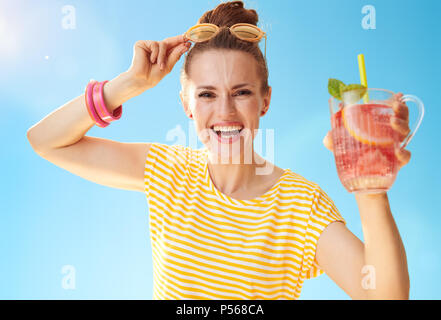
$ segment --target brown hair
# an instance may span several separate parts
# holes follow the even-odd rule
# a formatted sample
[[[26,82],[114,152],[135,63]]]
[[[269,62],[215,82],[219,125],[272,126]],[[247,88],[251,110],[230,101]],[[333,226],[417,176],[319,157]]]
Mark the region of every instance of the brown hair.
[[[227,27],[229,27],[237,23],[249,23],[257,26],[258,19],[258,15],[256,11],[252,9],[245,9],[243,1],[232,1],[222,3],[212,10],[205,12],[198,21],[198,23],[211,23],[220,27],[220,31],[216,36],[205,42],[195,43],[186,56],[181,71],[181,82],[184,89],[189,73],[191,63],[195,55],[213,49],[226,49],[246,52],[253,56],[257,64],[257,73],[261,80],[261,85],[260,90],[262,94],[266,94],[269,90],[268,81],[268,68],[264,57],[257,43],[241,40],[232,35]]]

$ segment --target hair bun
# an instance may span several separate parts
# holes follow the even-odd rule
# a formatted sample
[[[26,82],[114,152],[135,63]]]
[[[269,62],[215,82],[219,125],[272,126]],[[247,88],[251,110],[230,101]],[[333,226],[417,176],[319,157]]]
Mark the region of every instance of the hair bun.
[[[205,12],[198,21],[198,23],[211,23],[216,25],[220,27],[225,26],[231,26],[237,23],[247,23],[252,24],[257,26],[258,20],[258,15],[256,11],[252,9],[245,9],[243,1],[231,1],[222,3],[212,10]]]

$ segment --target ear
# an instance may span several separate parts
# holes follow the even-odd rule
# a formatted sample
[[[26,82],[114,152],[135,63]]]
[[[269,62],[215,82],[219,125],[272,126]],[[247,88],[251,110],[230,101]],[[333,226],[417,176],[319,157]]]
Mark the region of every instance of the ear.
[[[261,110],[261,116],[265,115],[267,112],[269,108],[270,104],[272,91],[272,87],[270,85],[269,88],[268,92],[263,98],[263,106]]]
[[[191,119],[193,119],[193,117],[190,110],[188,106],[188,104],[182,91],[182,89],[179,94],[182,106],[183,106],[185,114]]]

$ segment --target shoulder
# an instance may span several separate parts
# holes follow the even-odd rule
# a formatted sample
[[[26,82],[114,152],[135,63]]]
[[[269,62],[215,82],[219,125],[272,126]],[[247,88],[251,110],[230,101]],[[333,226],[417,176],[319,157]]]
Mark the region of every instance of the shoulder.
[[[287,187],[291,189],[303,189],[309,191],[313,193],[317,192],[321,190],[320,186],[316,183],[308,179],[307,179],[299,174],[294,172],[290,169],[285,169],[285,177],[284,181],[285,183],[285,187]]]
[[[286,169],[284,186],[285,192],[301,195],[304,200],[307,200],[310,206],[311,212],[321,212],[320,213],[332,212],[336,215],[339,215],[338,210],[334,202],[331,198],[319,184],[304,177],[294,172],[289,169]]]
[[[149,150],[146,156],[146,164],[155,162],[160,161],[163,165],[172,166],[186,166],[193,162],[201,162],[205,153],[203,149],[195,149],[191,147],[187,146],[179,145],[170,145],[163,143],[155,142],[150,144]]]
[[[150,146],[145,162],[144,179],[146,194],[150,196],[150,189],[160,185],[162,190],[165,188],[172,190],[175,183],[182,184],[187,183],[189,176],[199,175],[202,167],[204,153],[202,149],[194,149],[190,147],[181,145],[169,145],[164,143],[154,142]]]

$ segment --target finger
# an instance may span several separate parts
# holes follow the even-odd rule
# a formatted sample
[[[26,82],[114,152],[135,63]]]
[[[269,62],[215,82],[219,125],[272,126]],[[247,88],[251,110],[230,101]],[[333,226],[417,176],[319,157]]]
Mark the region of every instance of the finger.
[[[396,101],[400,101],[401,97],[402,97],[402,93],[396,93],[394,94],[387,99],[385,101],[389,104],[387,105],[392,105],[392,103]]]
[[[402,98],[403,94],[403,93],[400,92],[393,95],[393,97],[394,99],[399,100]]]
[[[325,137],[324,136],[323,142],[325,146],[328,150],[333,151],[333,143],[331,133],[331,131],[328,131],[328,132]]]
[[[186,44],[181,44],[173,49],[170,53],[167,60],[166,66],[166,70],[171,71],[175,65],[182,55],[183,54],[188,50],[188,46],[184,45]]]
[[[158,43],[159,47],[158,58],[157,62],[160,67],[161,70],[163,70],[165,66],[166,57],[167,49],[166,44],[162,41]]]
[[[182,35],[179,35],[167,38],[162,41],[163,42],[169,47],[174,47],[178,45],[187,41],[189,40],[185,37],[185,34],[180,34]]]
[[[134,48],[140,48],[145,51],[149,53],[151,52],[151,46],[154,41],[150,40],[138,40],[135,44]]]
[[[390,119],[390,123],[392,128],[400,134],[402,139],[401,140],[403,139],[409,134],[410,130],[410,129],[408,125],[408,121],[402,119],[395,116],[392,116]]]
[[[158,54],[159,48],[158,42],[153,42],[151,46],[151,51],[152,51],[150,56],[150,60],[153,65],[156,62]]]
[[[399,168],[400,168],[405,165],[410,161],[411,156],[411,152],[405,149],[397,148],[395,150],[395,154],[399,162]]]
[[[139,40],[135,43],[133,53],[132,65],[144,63],[143,62],[146,56],[148,60],[151,53],[151,47],[150,49],[151,43],[154,41],[148,40]]]
[[[405,120],[408,120],[409,116],[409,112],[408,108],[406,104],[400,100],[394,100],[392,103],[392,107],[396,116]]]
[[[183,50],[184,48],[185,46],[188,49],[191,47],[191,42],[185,42],[179,45]],[[171,47],[173,48],[168,48],[167,51],[166,56],[168,57],[171,53],[171,52],[175,50],[176,47]],[[188,51],[188,50],[184,50],[187,51]],[[182,47],[183,45],[184,47]]]

